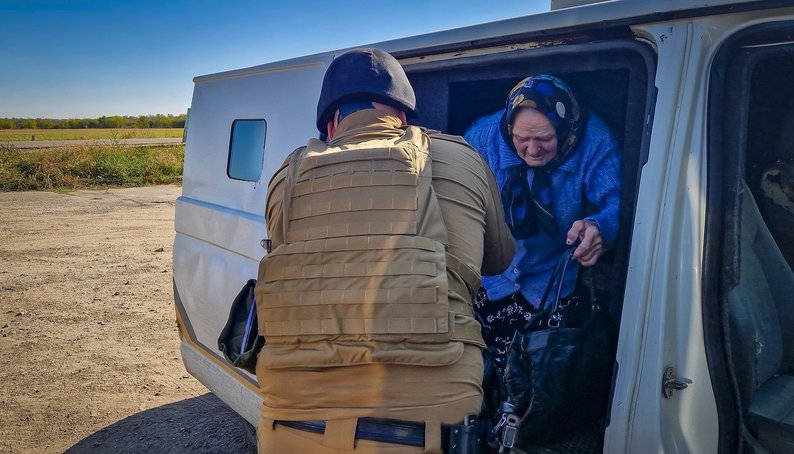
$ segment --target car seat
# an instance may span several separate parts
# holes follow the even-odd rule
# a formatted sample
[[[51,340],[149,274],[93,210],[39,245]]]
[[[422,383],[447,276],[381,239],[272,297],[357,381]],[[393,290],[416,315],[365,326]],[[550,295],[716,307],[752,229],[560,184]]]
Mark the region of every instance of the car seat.
[[[737,284],[727,295],[731,342],[730,349],[737,381],[745,425],[762,446],[775,453],[794,452],[794,360],[794,275],[769,231],[749,188],[744,183],[741,197],[741,223],[739,227],[739,255],[738,259],[740,274]]]

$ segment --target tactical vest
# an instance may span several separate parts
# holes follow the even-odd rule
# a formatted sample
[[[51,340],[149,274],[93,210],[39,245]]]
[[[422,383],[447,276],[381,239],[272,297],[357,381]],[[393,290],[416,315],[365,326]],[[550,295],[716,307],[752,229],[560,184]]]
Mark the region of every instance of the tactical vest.
[[[465,278],[467,286],[453,285],[453,290],[470,303],[472,291],[479,287],[479,275],[445,251],[446,229],[431,181],[432,175],[428,136],[417,127],[408,127],[403,137],[332,147],[315,139],[294,152],[284,182],[283,216],[285,241],[261,260],[256,291],[259,328],[267,342],[258,359],[269,368],[304,367],[331,367],[372,363],[442,365],[454,363],[462,353],[462,342],[483,345],[476,322],[456,327],[455,314],[473,317],[471,305],[449,301],[448,267]]]

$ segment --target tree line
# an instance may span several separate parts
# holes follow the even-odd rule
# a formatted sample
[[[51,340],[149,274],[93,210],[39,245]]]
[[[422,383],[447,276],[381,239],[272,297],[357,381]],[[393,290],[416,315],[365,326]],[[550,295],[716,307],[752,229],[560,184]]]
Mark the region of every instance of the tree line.
[[[127,116],[104,116],[97,118],[84,119],[76,118],[67,119],[25,118],[0,118],[0,129],[71,129],[94,128],[183,128],[186,121],[186,115],[157,114],[155,115]]]

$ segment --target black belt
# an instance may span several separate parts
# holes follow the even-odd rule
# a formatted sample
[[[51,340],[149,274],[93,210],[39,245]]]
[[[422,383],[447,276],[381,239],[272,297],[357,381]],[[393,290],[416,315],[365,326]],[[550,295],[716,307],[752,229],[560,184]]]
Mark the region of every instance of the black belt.
[[[355,438],[360,439],[381,442],[421,447],[425,446],[425,423],[392,419],[372,418],[358,418],[357,427],[355,433]],[[275,423],[290,428],[317,433],[325,433],[326,421],[296,421],[276,420]],[[448,451],[451,425],[441,424],[441,445],[444,452]]]

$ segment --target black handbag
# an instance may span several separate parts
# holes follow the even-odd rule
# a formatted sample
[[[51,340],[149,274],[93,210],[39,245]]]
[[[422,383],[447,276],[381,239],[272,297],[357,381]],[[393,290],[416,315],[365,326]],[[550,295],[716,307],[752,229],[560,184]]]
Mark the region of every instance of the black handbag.
[[[572,247],[563,254],[550,278],[539,307],[521,331],[515,333],[503,364],[496,363],[487,351],[484,355],[486,364],[484,384],[486,388],[486,399],[501,398],[500,405],[486,404],[483,409],[491,412],[491,421],[499,420],[488,436],[491,447],[526,447],[555,440],[603,416],[606,410],[611,383],[617,332],[606,308],[600,305],[592,285],[588,286],[578,285],[572,297],[564,301],[561,298],[563,279],[573,252]],[[553,300],[547,304],[554,288]]]
[[[228,319],[218,338],[218,347],[226,359],[236,367],[241,368],[251,373],[255,373],[256,357],[265,342],[264,337],[258,334],[258,329],[254,291],[256,283],[256,279],[249,279],[232,302]]]

